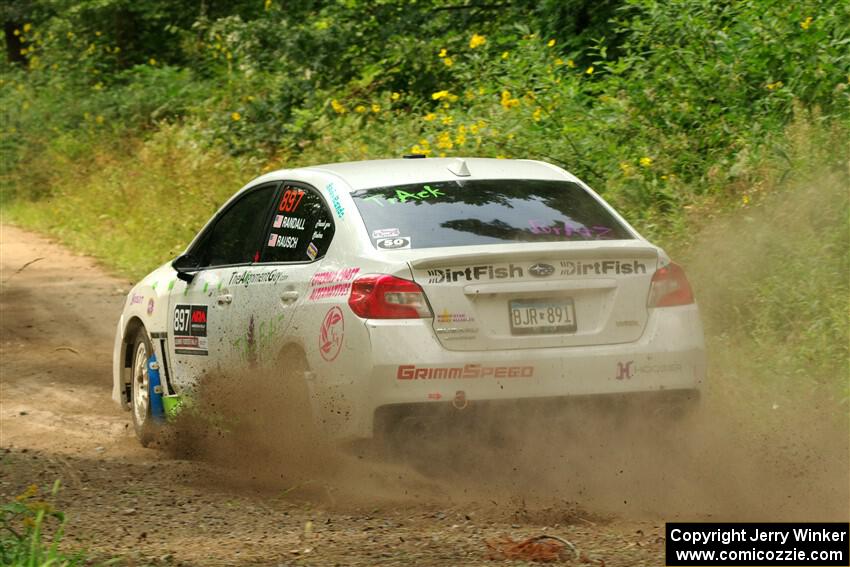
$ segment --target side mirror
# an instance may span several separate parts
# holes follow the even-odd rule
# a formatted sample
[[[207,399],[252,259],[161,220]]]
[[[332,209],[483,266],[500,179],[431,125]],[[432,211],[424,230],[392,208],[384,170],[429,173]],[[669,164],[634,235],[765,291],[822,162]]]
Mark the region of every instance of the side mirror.
[[[190,254],[184,254],[176,258],[172,263],[172,267],[177,273],[177,278],[190,284],[193,281],[195,274],[200,268],[200,263],[198,259]]]

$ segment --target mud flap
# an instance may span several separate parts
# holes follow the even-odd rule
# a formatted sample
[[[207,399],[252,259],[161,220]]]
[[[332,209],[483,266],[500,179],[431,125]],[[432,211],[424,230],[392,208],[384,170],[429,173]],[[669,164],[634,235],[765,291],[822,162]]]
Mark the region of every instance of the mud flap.
[[[151,415],[154,420],[158,422],[164,421],[165,417],[165,411],[163,403],[163,389],[160,378],[159,367],[155,354],[151,354],[148,361],[149,394]]]
[[[183,408],[183,398],[179,395],[162,396],[162,401],[164,408],[166,421],[172,422],[177,416]]]

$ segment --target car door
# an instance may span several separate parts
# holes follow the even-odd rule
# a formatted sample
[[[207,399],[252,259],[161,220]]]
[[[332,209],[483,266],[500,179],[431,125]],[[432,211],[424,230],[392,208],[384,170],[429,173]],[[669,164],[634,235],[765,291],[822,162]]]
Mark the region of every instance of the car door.
[[[266,224],[279,184],[275,182],[251,188],[242,193],[221,211],[188,253],[198,258],[200,269],[189,284],[176,279],[169,295],[170,326],[167,339],[173,379],[178,390],[192,384],[202,374],[213,371],[225,371],[232,366],[234,357],[233,335],[235,331],[234,326],[240,319],[234,312],[238,307],[234,302],[234,291],[241,283],[237,276],[259,258],[262,250],[261,232]]]
[[[293,325],[296,311],[308,298],[311,280],[333,237],[334,227],[329,209],[317,191],[306,183],[284,182],[279,190],[274,209],[262,233],[262,249],[260,261],[235,272],[230,290],[233,296],[232,318],[236,329],[231,343],[241,364],[252,366],[258,364],[265,365],[273,363],[284,344],[291,342],[302,344],[301,329]]]

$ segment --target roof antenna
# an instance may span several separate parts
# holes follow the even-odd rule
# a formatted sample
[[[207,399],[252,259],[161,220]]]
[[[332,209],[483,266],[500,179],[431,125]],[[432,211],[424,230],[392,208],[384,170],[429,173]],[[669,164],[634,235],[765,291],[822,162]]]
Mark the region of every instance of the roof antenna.
[[[465,160],[461,158],[457,158],[452,164],[448,166],[449,171],[459,177],[464,177],[471,176],[469,169]]]

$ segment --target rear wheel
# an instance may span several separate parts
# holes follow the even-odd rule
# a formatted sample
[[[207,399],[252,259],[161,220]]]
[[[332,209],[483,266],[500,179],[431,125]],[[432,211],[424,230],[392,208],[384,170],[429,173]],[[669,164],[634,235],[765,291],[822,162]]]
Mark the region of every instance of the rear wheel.
[[[148,365],[152,351],[151,343],[144,329],[140,328],[136,333],[132,344],[133,356],[131,370],[132,374],[131,393],[131,401],[132,417],[135,433],[142,446],[147,446],[156,438],[156,428],[152,417],[150,395],[150,381]]]

